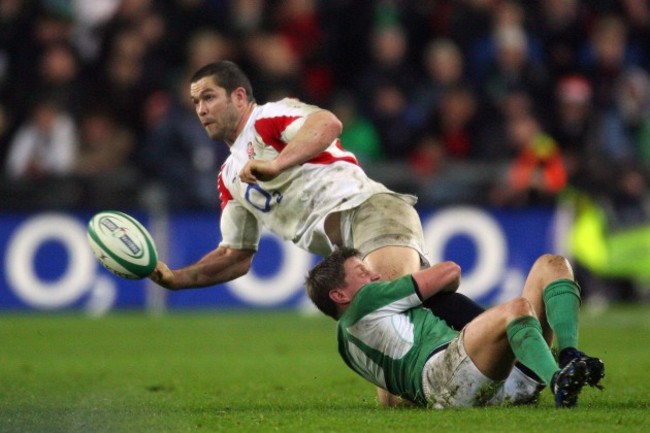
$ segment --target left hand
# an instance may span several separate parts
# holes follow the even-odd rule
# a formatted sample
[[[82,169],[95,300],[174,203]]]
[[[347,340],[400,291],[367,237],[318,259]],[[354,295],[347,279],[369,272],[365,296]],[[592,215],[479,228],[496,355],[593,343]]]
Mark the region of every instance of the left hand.
[[[241,181],[250,184],[255,184],[259,181],[270,181],[279,175],[281,171],[276,166],[275,160],[270,161],[260,160],[249,160],[242,169],[239,175]]]

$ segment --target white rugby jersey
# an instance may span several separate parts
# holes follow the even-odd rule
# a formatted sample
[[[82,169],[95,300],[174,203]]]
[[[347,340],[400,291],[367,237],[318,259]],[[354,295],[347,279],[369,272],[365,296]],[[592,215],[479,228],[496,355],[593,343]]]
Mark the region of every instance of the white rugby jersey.
[[[339,140],[334,140],[326,150],[300,165],[288,169],[270,181],[249,185],[240,180],[239,173],[249,159],[272,160],[279,154],[303,124],[307,116],[319,110],[316,106],[306,104],[295,99],[286,98],[279,101],[256,106],[241,133],[231,147],[231,154],[224,163],[219,174],[218,183],[222,209],[221,230],[223,238],[220,245],[238,249],[257,249],[262,226],[311,253],[323,256],[330,254],[334,249],[324,230],[324,220],[329,213],[354,208],[376,193],[391,192],[384,186],[368,178],[353,154],[343,149]]]

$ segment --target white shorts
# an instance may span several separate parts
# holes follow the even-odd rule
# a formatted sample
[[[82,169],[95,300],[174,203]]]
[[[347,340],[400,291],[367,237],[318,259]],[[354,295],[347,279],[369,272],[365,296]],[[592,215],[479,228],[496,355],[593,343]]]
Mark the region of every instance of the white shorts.
[[[489,404],[498,391],[503,385],[504,381],[496,381],[489,378],[479,371],[465,351],[463,343],[464,331],[461,331],[460,335],[451,341],[447,349],[433,355],[426,363],[423,369],[423,387],[424,393],[430,407],[437,409],[482,406]]]
[[[536,402],[544,385],[527,376],[515,367],[506,380],[496,381],[485,376],[475,365],[465,351],[463,341],[465,331],[461,331],[458,337],[451,341],[447,349],[433,355],[426,363],[423,369],[423,387],[424,393],[430,407],[437,409],[498,405],[508,405],[528,404]]]
[[[374,195],[357,207],[341,213],[341,232],[344,246],[357,248],[364,257],[375,250],[387,246],[403,246],[412,248],[419,253],[422,266],[426,267],[430,266],[424,250],[424,239],[422,226],[419,215],[414,207],[416,199],[412,196],[393,193],[379,193]]]

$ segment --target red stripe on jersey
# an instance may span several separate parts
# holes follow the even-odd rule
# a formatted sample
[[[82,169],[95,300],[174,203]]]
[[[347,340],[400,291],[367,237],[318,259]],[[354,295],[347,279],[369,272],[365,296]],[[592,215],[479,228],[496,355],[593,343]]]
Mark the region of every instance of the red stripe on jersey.
[[[223,210],[227,204],[233,197],[232,195],[225,185],[223,178],[223,171],[220,171],[218,177],[218,181],[217,183],[221,208]]]
[[[281,135],[286,128],[300,116],[277,116],[275,117],[263,118],[255,121],[255,128],[264,143],[273,147],[278,153],[288,144],[281,139]],[[335,145],[341,151],[339,156],[326,151],[319,154],[307,162],[315,164],[328,164],[337,161],[345,161],[353,164],[358,165],[356,157],[351,153],[344,150],[339,140],[337,139]]]
[[[353,156],[349,155],[338,157],[333,155],[328,152],[323,152],[306,162],[314,164],[329,164],[333,162],[340,161],[345,161],[353,164],[358,165],[357,159]]]
[[[341,152],[339,156],[333,154],[327,151],[322,152],[311,159],[307,162],[315,164],[329,164],[336,161],[345,161],[351,163],[355,165],[359,165],[358,161],[354,155],[343,148],[339,139],[337,139],[335,145]]]
[[[281,136],[285,129],[293,122],[301,116],[275,116],[277,117],[260,118],[255,121],[255,129],[264,143],[267,145],[272,146],[277,152],[281,152],[287,143],[282,140]]]

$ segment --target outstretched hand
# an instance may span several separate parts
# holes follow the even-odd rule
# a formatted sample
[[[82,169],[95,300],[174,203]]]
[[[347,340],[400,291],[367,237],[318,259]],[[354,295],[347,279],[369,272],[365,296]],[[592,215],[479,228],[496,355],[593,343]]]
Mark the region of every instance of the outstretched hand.
[[[275,161],[255,160],[249,160],[242,169],[239,175],[242,181],[249,184],[255,184],[259,181],[270,181],[279,175],[281,171],[276,166]]]
[[[171,288],[174,281],[174,274],[166,264],[162,261],[158,261],[156,266],[153,272],[148,276],[152,281],[161,286],[167,288]]]

